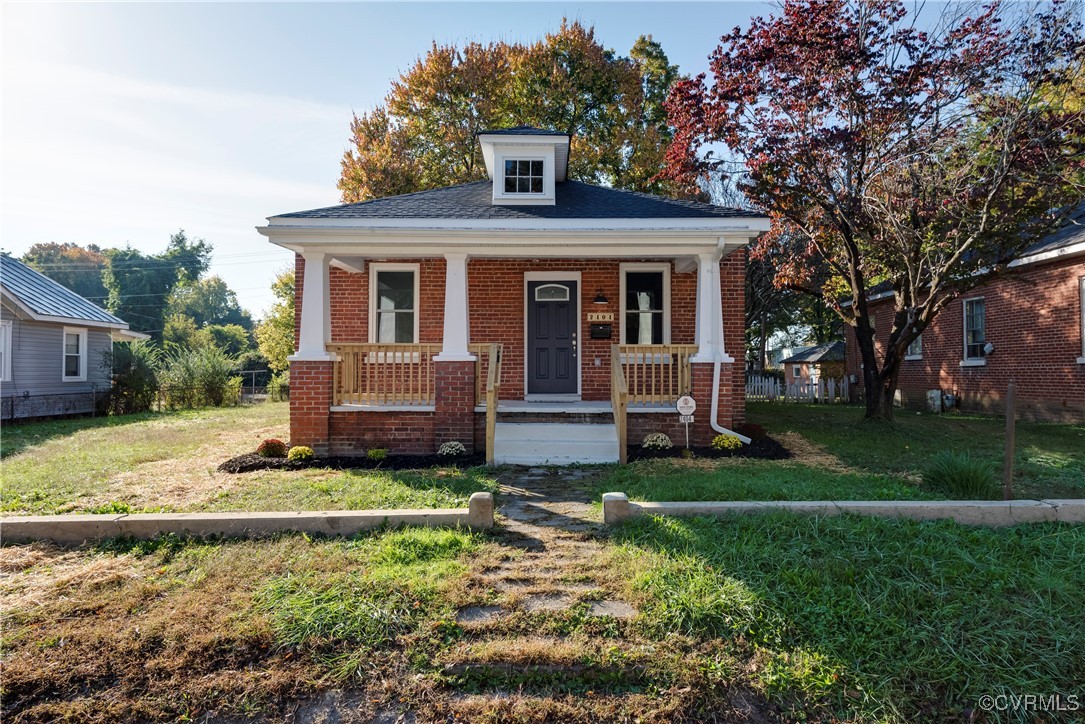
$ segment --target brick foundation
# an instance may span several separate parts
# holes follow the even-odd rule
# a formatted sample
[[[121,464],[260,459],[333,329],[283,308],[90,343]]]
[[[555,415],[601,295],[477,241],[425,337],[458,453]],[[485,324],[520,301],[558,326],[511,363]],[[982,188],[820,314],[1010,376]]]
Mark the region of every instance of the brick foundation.
[[[433,453],[443,443],[451,441],[462,442],[469,452],[473,452],[474,443],[475,370],[476,361],[439,361],[434,363],[435,371],[435,381],[436,405],[433,435]]]
[[[329,409],[332,403],[332,387],[333,361],[291,361],[290,366],[291,392],[290,399],[290,445],[308,445],[319,455],[328,454],[330,450]]]

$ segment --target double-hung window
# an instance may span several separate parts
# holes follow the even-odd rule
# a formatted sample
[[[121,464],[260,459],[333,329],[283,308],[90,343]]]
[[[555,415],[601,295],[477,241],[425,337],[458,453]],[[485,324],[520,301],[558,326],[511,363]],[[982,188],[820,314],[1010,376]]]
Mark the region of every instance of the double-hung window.
[[[87,380],[87,332],[86,328],[63,327],[62,376],[62,382],[82,382]]]
[[[908,345],[905,359],[922,359],[922,335],[919,335]]]
[[[0,322],[0,381],[11,381],[11,376],[12,322],[5,320]]]
[[[964,300],[964,362],[984,360],[986,353],[985,349],[986,341],[985,327],[986,323],[985,314],[985,301],[982,297]]]
[[[669,265],[630,265],[622,270],[622,339],[624,344],[669,344]]]
[[[504,193],[529,194],[527,193],[542,194],[544,190],[543,175],[543,160],[523,160],[505,159],[504,164]]]
[[[418,264],[380,264],[371,264],[370,293],[370,340],[379,343],[416,343],[418,339]]]

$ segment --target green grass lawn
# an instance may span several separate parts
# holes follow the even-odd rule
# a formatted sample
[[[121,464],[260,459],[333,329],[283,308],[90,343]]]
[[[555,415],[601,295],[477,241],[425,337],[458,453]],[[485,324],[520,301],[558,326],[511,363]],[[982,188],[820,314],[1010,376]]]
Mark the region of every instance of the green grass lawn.
[[[854,406],[786,404],[761,402],[748,404],[748,420],[765,426],[772,433],[793,431],[822,446],[848,465],[862,471],[904,478],[917,478],[932,456],[941,450],[966,451],[1002,469],[1005,421],[999,418],[958,414],[936,414],[899,409],[892,424],[862,422],[862,408]],[[1016,424],[1015,498],[1085,498],[1085,425],[1021,422]]]
[[[660,637],[688,635],[704,641],[730,641],[733,658],[724,677],[746,677],[796,718],[848,718],[904,721],[965,719],[983,694],[1063,693],[1080,695],[1085,675],[1085,629],[1080,622],[1085,606],[1085,526],[1046,524],[1003,529],[967,528],[951,522],[922,522],[853,517],[819,518],[777,513],[717,519],[641,519],[617,528],[615,564],[630,575],[632,588],[642,595],[642,624]]]
[[[764,426],[772,436],[783,439],[796,434],[819,448],[813,451],[796,446],[794,459],[779,461],[733,459],[688,461],[671,459],[647,460],[609,469],[596,485],[596,492],[625,491],[633,500],[652,501],[764,500],[907,500],[946,499],[948,491],[924,486],[922,474],[934,455],[943,451],[967,451],[972,457],[988,462],[1000,478],[1003,449],[1004,420],[979,416],[936,415],[900,409],[893,424],[862,422],[862,409],[856,406],[749,403],[748,420]],[[1018,422],[1014,497],[1019,498],[1085,498],[1085,426]]]
[[[110,417],[61,420],[5,426],[0,437],[0,452],[3,456],[3,483],[0,511],[18,514],[217,511],[236,510],[294,510],[463,507],[472,492],[496,490],[496,483],[481,470],[458,471],[454,468],[413,471],[330,470],[317,468],[295,471],[264,471],[232,475],[215,470],[227,458],[253,451],[263,438],[288,439],[288,404],[268,403],[256,405]]]

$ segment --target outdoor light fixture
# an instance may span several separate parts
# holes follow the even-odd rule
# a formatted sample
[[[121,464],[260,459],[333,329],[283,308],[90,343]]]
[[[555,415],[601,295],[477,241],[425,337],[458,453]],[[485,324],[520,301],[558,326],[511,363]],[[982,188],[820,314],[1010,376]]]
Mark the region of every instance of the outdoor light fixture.
[[[603,305],[608,304],[608,300],[601,289],[599,289],[594,299],[594,304]]]

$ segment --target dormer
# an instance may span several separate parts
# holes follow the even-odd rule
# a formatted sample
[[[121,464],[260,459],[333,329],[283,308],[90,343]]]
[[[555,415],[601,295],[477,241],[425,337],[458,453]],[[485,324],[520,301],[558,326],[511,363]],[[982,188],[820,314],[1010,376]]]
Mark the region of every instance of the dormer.
[[[555,184],[566,181],[570,138],[568,134],[526,126],[519,126],[514,128],[483,131],[478,134],[488,176],[493,183],[492,203],[496,205],[555,205]]]

